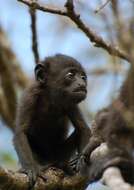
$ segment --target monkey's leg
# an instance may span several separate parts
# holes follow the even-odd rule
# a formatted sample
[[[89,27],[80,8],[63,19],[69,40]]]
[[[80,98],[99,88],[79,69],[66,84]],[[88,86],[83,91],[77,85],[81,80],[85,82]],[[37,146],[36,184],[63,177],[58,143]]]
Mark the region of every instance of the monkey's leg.
[[[64,155],[64,159],[68,161],[75,152],[77,150],[78,138],[78,132],[75,130],[66,140],[64,144],[62,146],[61,154]]]
[[[74,174],[73,168],[69,165],[69,161],[71,157],[75,154],[75,152],[77,149],[78,134],[76,130],[66,139],[66,140],[60,147],[58,151],[57,150],[57,155],[59,155],[59,159],[56,165],[57,166],[62,169],[68,174],[72,174],[70,175]]]

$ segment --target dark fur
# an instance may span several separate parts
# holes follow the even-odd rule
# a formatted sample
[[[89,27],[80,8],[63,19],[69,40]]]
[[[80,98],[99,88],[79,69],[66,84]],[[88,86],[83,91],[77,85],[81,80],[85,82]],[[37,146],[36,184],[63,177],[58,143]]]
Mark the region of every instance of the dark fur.
[[[121,90],[118,98],[111,105],[104,109],[98,112],[92,125],[91,130],[92,135],[88,144],[83,152],[84,157],[80,158],[79,165],[81,169],[82,167],[81,164],[83,159],[85,160],[85,165],[84,163],[83,168],[86,168],[85,171],[88,169],[88,176],[90,182],[100,179],[100,178],[105,168],[112,166],[116,166],[120,168],[125,180],[130,183],[134,183],[134,160],[133,156],[134,144],[134,119],[133,114],[134,116],[133,108],[134,102],[133,97],[133,80],[130,80],[131,71],[131,69],[128,74],[128,77],[124,83]],[[90,161],[90,156],[92,151],[99,146],[99,145],[104,142],[108,143],[107,144],[110,152],[101,159],[97,158],[98,160]],[[129,121],[128,115],[129,113],[132,118]],[[83,172],[85,170],[79,169]],[[133,76],[131,76],[131,79],[133,79]],[[132,82],[132,84],[129,83]],[[87,168],[86,167],[87,164]]]
[[[20,102],[18,109],[17,115],[16,128],[14,140],[15,147],[19,157],[22,166],[28,174],[33,184],[37,176],[40,172],[43,167],[52,165],[53,166],[59,167],[64,169],[67,162],[76,151],[81,152],[84,147],[87,143],[89,139],[90,135],[90,131],[83,118],[77,105],[80,102],[85,99],[86,95],[86,88],[87,84],[86,79],[81,77],[86,76],[85,72],[79,62],[72,58],[68,56],[62,55],[56,55],[56,56],[45,58],[47,59],[35,68],[36,80],[25,92]],[[68,122],[70,119],[73,124],[75,129],[68,138],[68,133],[69,127]],[[67,78],[66,74],[70,71],[76,72],[74,80],[65,78]],[[74,90],[79,91],[79,93],[74,93]]]

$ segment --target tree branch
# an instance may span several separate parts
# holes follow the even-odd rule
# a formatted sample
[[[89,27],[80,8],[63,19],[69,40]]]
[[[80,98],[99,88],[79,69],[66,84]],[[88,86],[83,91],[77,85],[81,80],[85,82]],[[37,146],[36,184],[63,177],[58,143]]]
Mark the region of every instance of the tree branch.
[[[16,56],[12,50],[10,46],[10,44],[7,36],[3,29],[0,26],[0,45],[3,50],[3,51],[7,58],[8,62],[7,63],[9,68],[10,66],[11,71],[13,74],[13,76],[12,76],[15,83],[16,84],[21,88],[23,88],[27,86],[29,80],[28,78],[23,71],[20,66],[20,63]],[[9,65],[9,61],[10,59],[10,63]]]
[[[11,118],[7,103],[6,98],[2,91],[0,89],[0,112],[1,118],[6,124],[6,125],[11,127],[12,129],[13,127],[13,122]]]
[[[79,28],[85,33],[90,40],[90,41],[94,43],[94,46],[103,48],[104,49],[108,51],[109,53],[109,54],[119,57],[128,61],[130,61],[129,56],[122,51],[115,47],[114,47],[111,45],[105,42],[102,37],[101,37],[94,33],[91,29],[86,26],[80,18],[80,15],[77,15],[75,12],[73,4],[73,0],[67,0],[67,2],[65,6],[66,6],[68,15],[71,19],[78,27]]]
[[[15,55],[11,49],[8,39],[5,33],[0,26],[0,78],[1,82],[0,89],[1,90],[0,95],[0,113],[4,122],[6,123],[6,125],[13,129],[14,125],[14,121],[16,112],[16,87],[24,88],[27,85],[28,81],[27,77],[21,69],[19,65],[19,63]],[[10,59],[10,63],[9,61]]]
[[[76,14],[74,8],[73,1],[71,0],[67,0],[65,6],[67,9],[67,11],[65,11],[57,10],[46,7],[43,6],[36,2],[36,3],[31,0],[18,0],[18,1],[23,3],[31,7],[32,6],[34,6],[34,8],[42,11],[47,12],[54,14],[56,14],[68,17],[76,24],[78,28],[84,32],[89,39],[94,45],[94,46],[99,47],[104,49],[110,54],[116,56],[125,60],[129,62],[130,62],[130,60],[129,55],[122,51],[118,48],[104,41],[103,38],[98,35],[94,32],[88,27],[84,24],[80,17],[80,15]]]
[[[94,11],[96,13],[100,12],[111,0],[106,0],[106,2],[104,3]]]
[[[6,100],[7,106],[10,114],[10,118],[11,126],[15,118],[16,108],[15,101],[16,103],[16,96],[15,87],[13,83],[13,80],[12,75],[10,71],[10,69],[7,63],[9,62],[8,58],[5,53],[1,45],[0,43],[0,67],[1,83],[2,89],[3,89]]]
[[[31,7],[35,7],[34,8],[44,12],[46,12],[59,15],[66,16],[67,16],[67,13],[65,11],[59,10],[55,10],[48,7],[44,7],[46,6],[41,5],[38,3],[32,0],[18,0],[18,1],[23,3]]]
[[[43,172],[41,177],[38,177],[38,179],[35,185],[35,186],[34,190],[53,190],[57,189],[68,190],[84,190],[85,188],[85,180],[83,177],[76,175],[78,176],[66,177],[65,178],[64,173],[62,170],[55,168],[51,168],[44,172]],[[0,189],[3,190],[11,189],[18,190],[28,190],[29,185],[28,180],[28,178],[26,174],[24,174],[16,172],[9,171],[0,167]]]

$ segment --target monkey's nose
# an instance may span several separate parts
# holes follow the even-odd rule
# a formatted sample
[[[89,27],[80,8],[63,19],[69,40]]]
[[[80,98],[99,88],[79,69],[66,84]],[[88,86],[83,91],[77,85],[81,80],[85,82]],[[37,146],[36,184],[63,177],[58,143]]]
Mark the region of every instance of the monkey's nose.
[[[78,87],[84,90],[86,88],[86,84],[83,82],[79,83],[78,82]]]

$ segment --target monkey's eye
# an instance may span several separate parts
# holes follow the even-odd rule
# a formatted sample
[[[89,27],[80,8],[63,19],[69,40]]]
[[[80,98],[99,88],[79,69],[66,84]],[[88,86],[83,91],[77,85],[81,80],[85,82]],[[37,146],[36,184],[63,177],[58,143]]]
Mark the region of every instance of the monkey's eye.
[[[75,75],[75,73],[70,71],[70,73],[69,71],[66,75],[66,78],[68,78],[72,79]]]
[[[81,78],[86,81],[87,80],[87,76],[83,74],[82,73]]]

